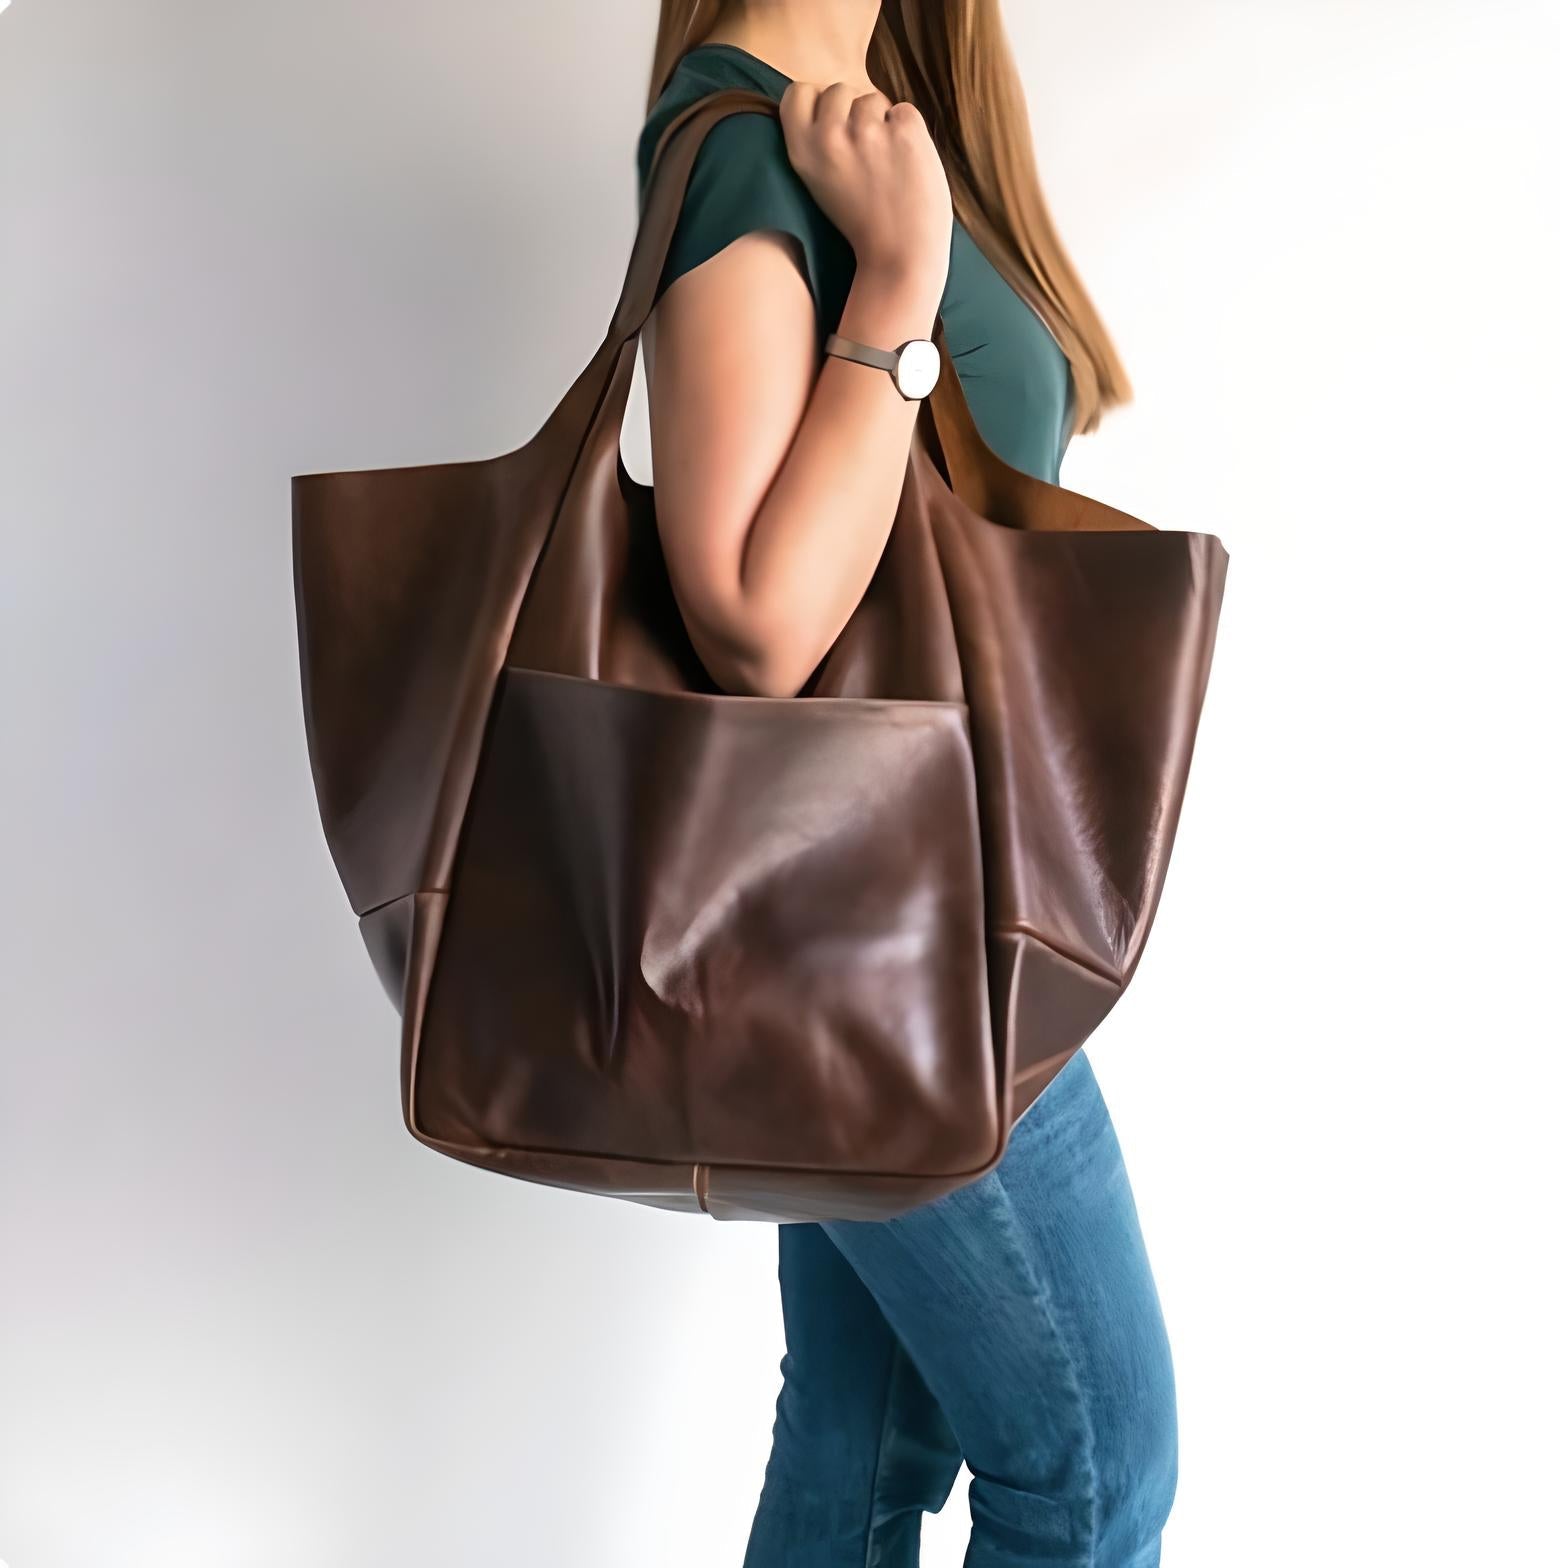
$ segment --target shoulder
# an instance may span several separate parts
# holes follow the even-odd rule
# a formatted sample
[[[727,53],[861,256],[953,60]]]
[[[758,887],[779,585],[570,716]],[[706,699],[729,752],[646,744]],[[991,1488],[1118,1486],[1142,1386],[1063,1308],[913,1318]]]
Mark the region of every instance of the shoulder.
[[[693,179],[708,179],[713,171],[737,178],[754,173],[795,177],[789,163],[782,126],[776,116],[760,110],[740,110],[724,117],[709,129],[694,159]],[[646,118],[639,135],[636,156],[639,197],[644,197],[652,157],[665,129],[677,115],[694,102],[733,84],[717,80],[707,81],[690,72],[688,80],[679,81],[675,74]]]
[[[777,230],[795,238],[802,268],[819,312],[822,331],[834,326],[841,312],[855,263],[849,244],[820,207],[790,162],[779,117],[761,110],[739,110],[718,120],[707,132],[694,160],[657,292],[743,234],[759,230]],[[751,84],[727,79],[717,69],[695,68],[697,61],[689,59],[675,70],[644,123],[638,142],[639,201],[643,208],[651,157],[666,126],[689,104],[724,88]]]

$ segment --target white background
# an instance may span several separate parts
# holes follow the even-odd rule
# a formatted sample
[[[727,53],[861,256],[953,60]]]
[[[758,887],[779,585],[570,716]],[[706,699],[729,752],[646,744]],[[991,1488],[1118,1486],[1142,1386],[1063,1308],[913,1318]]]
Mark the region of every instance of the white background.
[[[494,454],[527,439],[600,342],[626,260],[654,5],[371,0],[18,0],[0,20],[0,506],[4,524],[4,1050],[0,1108],[0,1555],[14,1568],[736,1567],[763,1472],[781,1347],[772,1226],[714,1222],[528,1186],[434,1156],[400,1124],[396,1029],[325,851],[304,752],[290,570],[289,475]],[[1177,1356],[1183,1476],[1164,1551],[1171,1568],[1555,1561],[1554,1008],[1555,201],[1555,7],[1510,0],[1099,0],[1085,8],[1008,0],[1048,199],[1133,375],[1138,400],[1068,452],[1062,482],[1163,525],[1217,531],[1233,555],[1224,620],[1185,813],[1157,927],[1133,988],[1090,1045],[1127,1154]],[[962,1490],[926,1527],[926,1563],[954,1568],[968,1527]]]

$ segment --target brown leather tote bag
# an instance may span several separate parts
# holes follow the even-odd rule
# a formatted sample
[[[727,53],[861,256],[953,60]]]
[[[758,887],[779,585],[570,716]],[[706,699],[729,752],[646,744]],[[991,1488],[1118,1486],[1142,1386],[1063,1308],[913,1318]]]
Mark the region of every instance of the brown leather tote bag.
[[[731,1219],[886,1218],[965,1184],[997,1163],[1014,1123],[1106,1014],[1134,972],[1162,887],[1210,665],[1227,557],[1212,535],[1167,531],[1008,467],[980,441],[937,323],[943,373],[919,414],[896,521],[864,598],[797,698],[723,694],[696,658],[668,582],[651,490],[630,478],[618,446],[639,340],[698,145],[724,113],[778,108],[763,94],[727,89],[689,106],[662,137],[617,309],[600,348],[539,431],[519,449],[487,459],[293,478],[295,604],[307,743],[325,836],[377,972],[401,1016],[401,1088],[406,1127],[433,1150],[513,1177]]]

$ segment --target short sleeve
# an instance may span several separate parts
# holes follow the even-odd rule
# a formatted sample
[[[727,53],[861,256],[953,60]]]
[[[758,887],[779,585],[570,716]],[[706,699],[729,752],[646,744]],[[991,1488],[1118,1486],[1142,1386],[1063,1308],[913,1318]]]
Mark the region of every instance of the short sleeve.
[[[792,235],[798,243],[818,317],[820,339],[838,325],[854,272],[854,256],[848,241],[823,212],[790,163],[780,122],[770,114],[738,111],[718,121],[707,133],[697,153],[656,293],[656,299],[671,283],[745,233],[773,229]]]

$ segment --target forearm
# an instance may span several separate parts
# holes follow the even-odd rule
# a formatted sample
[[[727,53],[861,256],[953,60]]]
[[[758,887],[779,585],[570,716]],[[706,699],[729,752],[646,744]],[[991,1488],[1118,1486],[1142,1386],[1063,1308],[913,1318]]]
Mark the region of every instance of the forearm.
[[[750,527],[740,580],[748,624],[762,629],[762,654],[745,674],[746,685],[781,696],[794,692],[825,654],[857,606],[880,559],[897,512],[919,402],[902,398],[885,371],[832,355],[825,357],[790,449]],[[903,274],[858,268],[838,328],[842,335],[885,348],[930,335],[942,287],[936,274]]]

